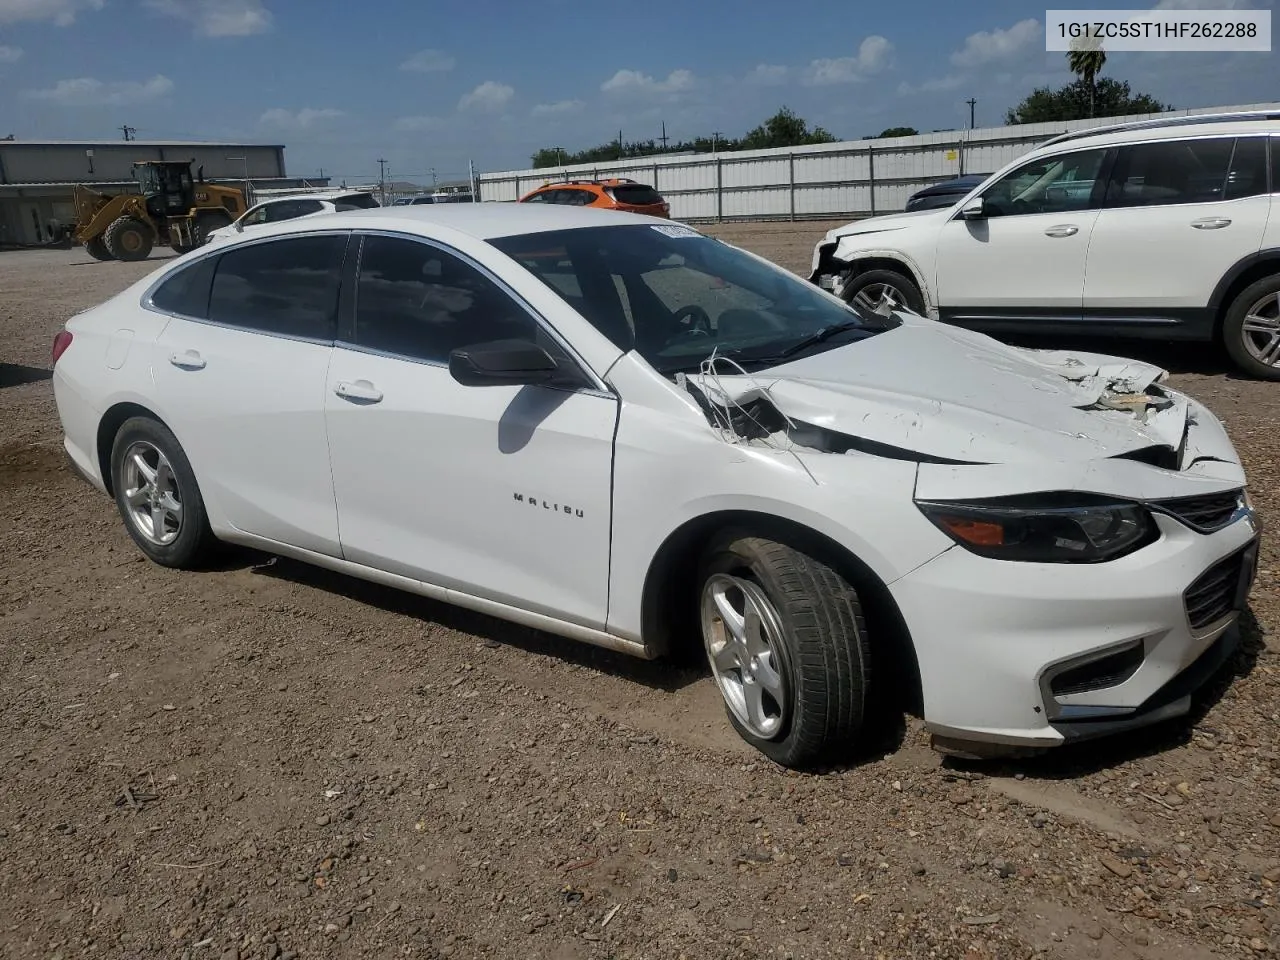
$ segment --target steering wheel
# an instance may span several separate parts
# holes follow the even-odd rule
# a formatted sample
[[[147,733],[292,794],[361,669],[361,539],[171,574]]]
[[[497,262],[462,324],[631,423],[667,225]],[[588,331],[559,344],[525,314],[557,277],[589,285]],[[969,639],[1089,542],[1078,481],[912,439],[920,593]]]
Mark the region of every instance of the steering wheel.
[[[680,308],[672,313],[672,317],[675,330],[672,336],[712,336],[710,317],[706,310],[694,303]]]

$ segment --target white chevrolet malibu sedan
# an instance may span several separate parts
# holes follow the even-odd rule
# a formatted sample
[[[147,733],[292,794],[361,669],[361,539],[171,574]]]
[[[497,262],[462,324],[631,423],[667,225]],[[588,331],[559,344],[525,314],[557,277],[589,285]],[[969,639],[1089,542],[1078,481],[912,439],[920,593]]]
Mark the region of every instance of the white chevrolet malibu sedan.
[[[99,306],[73,317],[54,341],[54,385],[68,455],[94,485],[114,498],[129,533],[149,559],[174,568],[198,567],[222,541],[258,548],[648,659],[702,647],[734,728],[779,764],[809,765],[857,746],[881,699],[913,702],[943,750],[978,755],[998,749],[1050,747],[1175,717],[1239,642],[1235,624],[1255,573],[1258,532],[1239,459],[1220,422],[1200,403],[1164,385],[1160,369],[1108,356],[1027,351],[910,313],[867,313],[756,256],[668,220],[577,208],[484,204],[355,211],[282,224],[177,258]]]

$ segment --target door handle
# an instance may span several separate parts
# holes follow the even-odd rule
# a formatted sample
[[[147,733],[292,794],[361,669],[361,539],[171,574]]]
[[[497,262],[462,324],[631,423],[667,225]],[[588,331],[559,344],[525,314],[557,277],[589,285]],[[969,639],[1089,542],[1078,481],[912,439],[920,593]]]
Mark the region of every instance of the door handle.
[[[1054,238],[1062,238],[1072,236],[1078,232],[1079,228],[1073,224],[1064,224],[1049,227],[1044,231],[1045,235]]]
[[[182,369],[193,370],[203,369],[206,365],[206,361],[201,356],[198,351],[189,349],[181,352],[175,352],[170,356],[169,361],[172,365]]]
[[[1230,225],[1232,221],[1227,218],[1220,218],[1210,217],[1197,220],[1190,222],[1193,228],[1205,230],[1210,229],[1219,229]]]
[[[362,379],[354,381],[340,381],[335,388],[335,393],[344,399],[358,403],[376,403],[382,400],[384,394],[367,380]]]

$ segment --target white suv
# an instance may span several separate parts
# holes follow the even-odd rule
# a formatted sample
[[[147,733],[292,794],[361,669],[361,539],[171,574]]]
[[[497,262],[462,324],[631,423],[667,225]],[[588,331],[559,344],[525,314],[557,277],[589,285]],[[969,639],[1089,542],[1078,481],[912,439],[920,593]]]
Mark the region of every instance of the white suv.
[[[1122,124],[1055,137],[999,171],[947,209],[870,218],[830,230],[814,249],[811,280],[847,299],[873,306],[884,298],[936,319],[999,334],[1091,334],[1221,342],[1239,367],[1257,377],[1280,380],[1280,217],[1272,201],[1280,189],[1280,113],[1246,113],[1193,116]]]

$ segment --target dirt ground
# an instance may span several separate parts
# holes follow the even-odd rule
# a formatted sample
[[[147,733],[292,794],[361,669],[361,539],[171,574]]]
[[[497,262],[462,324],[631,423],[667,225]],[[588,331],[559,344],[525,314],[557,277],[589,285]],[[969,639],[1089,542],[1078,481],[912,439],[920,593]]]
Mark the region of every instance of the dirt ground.
[[[1276,521],[1280,519],[1280,386],[1237,379],[1213,349],[1088,344],[1159,361],[1222,417],[1243,453],[1268,531],[1243,653],[1187,720],[1113,742],[1008,765],[942,764],[914,719],[885,751],[858,765],[805,776],[774,768],[730,734],[708,675],[624,658],[284,561],[240,556],[213,573],[176,573],[141,561],[111,504],[65,467],[48,371],[50,340],[70,313],[98,302],[156,266],[95,262],[73,251],[0,254],[0,956],[7,958],[144,958],[483,957],[555,960],[626,958],[1185,958],[1264,956],[1280,951],[1280,664]],[[802,271],[823,224],[729,225],[712,231]]]

